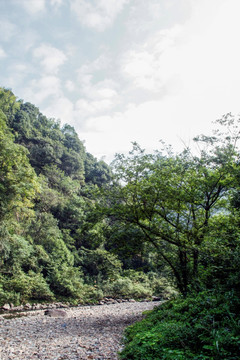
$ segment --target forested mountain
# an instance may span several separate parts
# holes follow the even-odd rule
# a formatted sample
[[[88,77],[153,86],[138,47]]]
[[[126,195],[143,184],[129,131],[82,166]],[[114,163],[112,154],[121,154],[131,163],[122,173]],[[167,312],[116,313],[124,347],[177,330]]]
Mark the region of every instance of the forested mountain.
[[[67,297],[83,297],[83,280],[80,274],[81,270],[75,263],[78,258],[77,250],[83,243],[87,247],[92,247],[92,242],[87,240],[88,230],[82,235],[83,229],[86,225],[88,214],[94,204],[88,194],[88,187],[100,186],[111,179],[111,172],[108,166],[86,153],[83,143],[79,139],[74,129],[68,125],[61,127],[59,122],[52,119],[47,119],[34,105],[20,101],[8,90],[0,89],[1,151],[0,159],[1,173],[1,214],[0,225],[1,237],[0,241],[1,263],[0,293],[1,303],[10,301],[16,303],[29,299],[50,300],[60,295]]]
[[[0,88],[0,148],[0,200],[0,305],[7,302],[16,303],[31,301],[48,301],[60,298],[78,302],[95,301],[106,295],[139,297],[152,295],[148,277],[142,273],[137,277],[132,273],[130,277],[128,273],[122,278],[125,270],[142,268],[144,264],[150,270],[149,262],[144,259],[143,251],[139,247],[126,256],[116,244],[115,231],[112,220],[108,220],[98,206],[103,200],[99,195],[102,188],[112,181],[112,171],[104,161],[99,161],[87,152],[73,127],[66,124],[61,126],[60,122],[46,117],[32,104],[18,100],[10,90]],[[146,282],[146,287],[138,285],[139,276]],[[136,264],[136,258],[140,259]]]

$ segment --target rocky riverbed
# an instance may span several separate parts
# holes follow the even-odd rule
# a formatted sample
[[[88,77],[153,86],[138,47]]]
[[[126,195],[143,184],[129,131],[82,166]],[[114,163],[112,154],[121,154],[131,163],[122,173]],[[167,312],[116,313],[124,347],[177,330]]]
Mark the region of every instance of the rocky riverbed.
[[[44,360],[84,360],[91,359],[96,360],[105,359],[109,359],[113,360],[118,359],[117,353],[122,347],[121,339],[122,340],[124,328],[136,321],[142,319],[142,312],[146,310],[150,310],[161,302],[153,301],[155,302],[128,302],[110,303],[102,305],[88,306],[83,306],[71,308],[65,308],[51,314],[51,310],[47,311],[47,315],[45,315],[46,310],[37,310],[24,313],[19,313],[20,317],[8,318],[9,314],[0,314],[0,360],[33,360],[37,359]]]

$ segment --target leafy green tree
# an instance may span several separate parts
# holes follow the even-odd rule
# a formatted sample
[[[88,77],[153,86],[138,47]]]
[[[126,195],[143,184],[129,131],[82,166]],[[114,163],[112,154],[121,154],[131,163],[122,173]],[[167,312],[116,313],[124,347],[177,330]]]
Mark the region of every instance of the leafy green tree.
[[[12,122],[15,114],[16,112],[19,108],[20,104],[16,101],[16,97],[15,96],[12,92],[11,90],[0,87],[0,108],[5,115],[6,116],[6,120],[8,125],[11,125]]]
[[[86,153],[85,166],[85,182],[100,186],[110,182],[112,177],[112,175],[110,167],[103,161],[97,161],[97,160],[94,156],[89,153]]]
[[[101,280],[115,279],[120,275],[122,265],[120,261],[116,256],[105,250],[100,248],[93,250],[86,249],[82,247],[79,251],[79,261],[82,267],[83,271],[85,275],[91,282],[95,282],[100,279]]]
[[[5,121],[5,117],[0,108],[0,222],[3,218],[11,216],[14,214],[17,220],[20,220],[21,216],[24,216],[27,210],[33,208],[33,199],[35,198],[38,187],[37,178],[35,173],[29,163],[27,155],[27,150],[23,147],[14,143],[14,138],[6,126]]]
[[[215,137],[207,140],[207,144],[214,139],[214,146],[207,153],[206,149],[202,150],[199,157],[192,155],[188,149],[178,155],[174,155],[170,152],[166,155],[160,152],[153,154],[147,154],[136,144],[128,157],[121,155],[117,156],[114,163],[114,169],[116,176],[116,183],[109,190],[107,197],[110,203],[109,213],[112,218],[116,218],[128,224],[133,224],[141,230],[144,241],[153,245],[157,252],[168,265],[174,274],[177,286],[181,293],[187,295],[189,285],[196,286],[200,278],[199,269],[199,257],[206,238],[209,232],[210,220],[216,217],[218,213],[225,211],[230,189],[233,187],[236,156],[234,145],[230,140],[224,145]]]
[[[61,158],[61,168],[65,173],[66,175],[78,180],[83,184],[84,182],[84,169],[85,149],[83,144],[80,140],[74,128],[69,125],[65,124],[61,130],[64,137],[63,143],[64,145],[64,150],[63,154]]]

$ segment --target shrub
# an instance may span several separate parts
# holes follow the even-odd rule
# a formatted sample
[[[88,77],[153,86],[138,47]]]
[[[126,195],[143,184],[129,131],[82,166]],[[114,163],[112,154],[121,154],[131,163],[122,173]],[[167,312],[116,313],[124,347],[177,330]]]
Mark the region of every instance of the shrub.
[[[79,264],[81,265],[87,280],[92,283],[98,281],[102,281],[110,279],[116,279],[120,274],[122,266],[121,261],[117,257],[117,256],[103,249],[97,248],[99,249],[91,250],[83,248],[79,251]]]
[[[67,265],[66,262],[62,264],[57,266],[52,265],[51,269],[49,269],[48,280],[51,289],[56,296],[60,296],[66,298],[72,298],[74,299],[83,297],[82,296],[84,284],[81,278],[81,274],[78,269]]]
[[[149,313],[145,319],[127,328],[125,342],[126,346],[120,355],[121,359],[128,360],[136,360],[177,359],[181,360],[186,359],[193,359],[198,360],[203,359],[214,360],[227,359],[235,360],[239,359],[240,347],[240,317],[239,313],[240,299],[233,293],[215,294],[208,292],[203,292],[198,295],[184,299],[180,297],[178,299],[170,301]]]
[[[8,279],[2,278],[2,286],[0,291],[0,302],[11,302],[17,305],[22,302],[25,302],[31,300],[45,300],[49,301],[54,299],[54,295],[51,291],[48,285],[43,277],[41,273],[35,273],[32,271],[26,274],[21,270],[17,270],[12,277],[13,278]],[[2,296],[1,294],[2,290]]]
[[[126,270],[123,272],[123,276],[129,278],[135,284],[140,284],[146,289],[151,289],[151,294],[154,295],[158,296],[164,299],[169,299],[177,295],[177,291],[174,288],[165,277],[162,276],[155,272],[151,272],[145,273],[141,271],[130,270]]]
[[[107,282],[103,287],[104,292],[106,296],[110,296],[115,298],[119,297],[124,298],[132,298],[139,299],[149,297],[152,295],[152,291],[150,287],[149,286],[145,286],[139,283],[135,283],[129,278],[123,277],[121,277],[111,282]]]
[[[17,293],[13,291],[6,291],[4,288],[5,279],[2,277],[0,277],[0,306],[2,306],[7,303],[12,303],[16,305],[19,305],[20,303],[20,293]]]

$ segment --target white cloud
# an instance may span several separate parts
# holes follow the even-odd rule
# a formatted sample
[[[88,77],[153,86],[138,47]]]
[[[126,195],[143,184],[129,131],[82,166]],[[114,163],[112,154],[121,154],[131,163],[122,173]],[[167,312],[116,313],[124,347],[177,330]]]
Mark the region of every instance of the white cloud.
[[[109,67],[109,59],[104,55],[102,55],[98,57],[98,58],[91,62],[88,62],[82,65],[77,71],[78,81],[81,87],[84,96],[93,97],[95,97],[96,93],[94,89],[94,77],[99,73],[103,74]],[[109,80],[104,80],[105,84]]]
[[[28,19],[37,19],[32,15],[45,14],[37,22],[25,20],[22,13],[18,23],[15,11],[4,14],[5,18],[0,24],[2,39],[0,56],[11,55],[11,60],[7,66],[5,78],[14,90],[17,83],[16,94],[37,105],[48,116],[60,118],[76,127],[79,131],[80,136],[85,138],[88,150],[98,156],[129,150],[134,139],[147,148],[156,148],[159,138],[171,143],[181,143],[180,138],[187,142],[195,134],[209,131],[211,121],[230,111],[234,113],[239,112],[240,55],[239,48],[240,24],[239,20],[240,4],[239,0],[118,0],[11,0],[14,4],[18,3],[25,7],[30,15]],[[62,51],[61,45],[47,44],[45,22],[49,20],[50,15],[52,20],[52,29],[56,28],[60,31],[57,38],[53,32],[50,41],[65,39],[63,45],[67,52]],[[72,16],[77,16],[82,26],[99,31],[107,30],[122,10],[118,20],[119,28],[113,27],[108,33],[100,34],[77,28],[74,20],[69,27],[69,22]],[[60,23],[62,12],[66,10],[66,22]],[[102,53],[95,61],[82,61]],[[3,42],[15,39],[6,47]],[[31,48],[33,57],[28,58]],[[59,71],[62,65],[65,73]],[[32,80],[33,74],[39,74]]]
[[[7,56],[7,55],[3,48],[0,47],[0,58],[3,58]]]
[[[131,142],[136,141],[149,152],[159,148],[159,140],[163,140],[168,144],[173,144],[174,151],[180,151],[184,149],[184,144],[189,145],[193,137],[198,134],[209,132],[212,127],[207,118],[202,118],[203,111],[193,114],[191,108],[188,110],[188,99],[180,98],[174,99],[167,97],[160,101],[148,101],[138,105],[134,104],[129,104],[128,108],[122,112],[116,112],[109,115],[96,116],[89,117],[86,128],[81,130],[81,135],[86,141],[86,146],[89,151],[99,158],[107,154],[106,161],[111,161],[116,152],[127,152],[131,150]],[[189,123],[189,118],[192,118],[193,123],[192,129]],[[182,115],[180,119],[179,114],[185,114],[185,119]]]
[[[76,103],[76,109],[81,115],[82,118],[86,119],[90,116],[96,116],[110,111],[118,102],[118,95],[116,89],[116,84],[111,80],[106,80],[93,84],[89,81],[88,83],[84,83],[81,90],[83,95]]]
[[[54,99],[58,98],[62,96],[61,86],[61,82],[59,78],[55,76],[47,75],[49,76],[43,76],[42,78],[33,80],[29,83],[27,88],[25,88],[24,93],[24,97],[33,103],[38,105],[39,107],[46,100],[48,100],[50,96]]]
[[[63,96],[58,96],[60,97],[55,98],[47,108],[46,106],[43,110],[44,114],[48,117],[54,118],[56,119],[60,119],[62,123],[69,123],[69,120],[74,118],[74,106],[72,102],[67,98]]]
[[[91,101],[83,99],[79,99],[76,104],[76,108],[79,114],[81,114],[81,117],[84,118],[91,116],[93,114],[98,114],[98,115],[112,108],[113,104],[114,103],[110,100],[106,98],[101,100]]]
[[[93,4],[87,0],[71,0],[71,7],[72,11],[76,14],[80,22],[83,26],[91,28],[100,31],[104,31],[107,27],[111,26],[116,17],[122,10],[124,6],[129,0],[94,0]]]
[[[226,111],[236,110],[238,89],[240,78],[239,64],[240,60],[240,53],[238,47],[240,28],[240,24],[238,20],[238,14],[240,10],[240,3],[236,0],[212,0],[211,7],[207,0],[202,0],[200,4],[192,1],[193,11],[192,18],[183,25],[159,32],[149,38],[141,47],[134,48],[125,55],[122,60],[122,70],[132,87],[146,89],[154,93],[164,88],[164,95],[172,97],[173,107],[178,98],[188,99],[188,110],[190,107],[194,115],[196,111],[196,105],[203,107],[205,112],[211,109]],[[185,114],[179,114],[182,118]]]
[[[81,76],[87,74],[91,74],[97,71],[105,69],[109,66],[109,58],[105,55],[101,55],[94,60],[90,62],[88,62],[82,65],[77,71],[80,79],[81,81]]]
[[[71,80],[67,80],[65,83],[65,86],[68,91],[72,92],[76,89],[75,85]]]
[[[43,44],[37,48],[34,49],[33,54],[35,58],[40,59],[40,62],[45,72],[51,74],[57,74],[59,70],[59,67],[65,63],[67,59],[66,55],[60,50],[50,45],[46,44]]]
[[[110,66],[109,62],[109,58],[104,55],[99,57],[95,60],[82,65],[77,71],[78,77],[78,81],[80,88],[82,97],[77,101],[76,106],[76,110],[80,113],[82,118],[86,119],[90,116],[101,114],[104,112],[109,111],[118,103],[118,95],[117,91],[118,87],[117,83],[114,80],[106,78],[103,80],[96,80],[98,74],[103,74]]]
[[[133,86],[141,88],[155,92],[160,90],[165,85],[167,81],[171,80],[172,76],[174,73],[168,76],[165,70],[166,65],[163,60],[166,55],[170,61],[176,61],[177,59],[172,60],[170,55],[168,56],[172,49],[177,43],[181,35],[182,29],[180,26],[174,26],[172,29],[162,30],[156,33],[141,46],[131,50],[126,53],[121,60],[121,68],[124,75],[132,81]],[[171,66],[169,62],[167,66]]]
[[[106,153],[110,159],[115,151],[128,151],[131,147],[131,141],[138,141],[142,146],[151,149],[157,148],[158,139],[163,139],[168,143],[174,144],[177,151],[183,146],[182,141],[188,144],[195,135],[202,133],[209,133],[212,127],[211,122],[230,111],[235,114],[239,113],[240,54],[238,45],[239,41],[240,27],[238,16],[240,9],[240,4],[238,0],[214,0],[210,1],[202,0],[199,4],[192,0],[192,18],[184,24],[164,31],[160,30],[144,41],[142,46],[137,46],[128,51],[120,61],[122,73],[128,81],[128,87],[125,92],[133,91],[137,88],[151,93],[155,100],[149,101],[143,101],[140,105],[137,100],[125,110],[102,116],[93,115],[88,121],[88,127],[83,135],[88,149],[99,157]],[[99,146],[99,138],[101,138],[101,150]],[[160,91],[164,87],[164,94]],[[155,95],[159,94],[158,100]]]
[[[93,99],[97,99],[112,98],[110,99],[116,98],[117,94],[116,90],[117,86],[117,85],[113,80],[109,79],[105,79],[105,80],[94,83],[90,82],[86,83],[83,84],[82,89],[82,93],[88,98]]]
[[[50,4],[54,7],[56,6],[57,7],[61,6],[63,4],[63,0],[50,0]]]
[[[34,15],[39,13],[45,11],[45,0],[17,0],[17,4],[18,3],[23,6],[26,11],[31,15]]]
[[[28,75],[30,68],[30,66],[24,63],[17,62],[15,63],[11,63],[7,65],[8,72],[7,76],[3,74],[2,75],[2,79],[3,77],[2,83],[6,86],[13,89],[19,86],[21,88],[22,86],[23,88],[26,83],[26,76]],[[16,93],[16,95],[20,95],[18,94]]]
[[[45,12],[46,10],[46,5],[49,4],[54,8],[58,8],[63,4],[64,0],[15,0],[16,3],[20,5],[31,15],[37,15]]]
[[[15,35],[16,35],[17,31],[17,26],[11,22],[6,19],[0,19],[0,27],[1,41],[7,42],[8,41]]]

